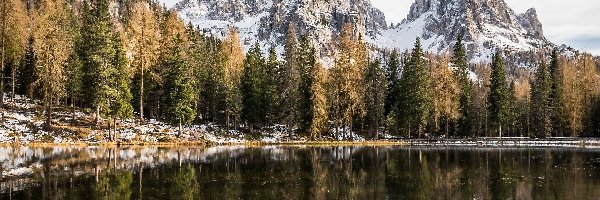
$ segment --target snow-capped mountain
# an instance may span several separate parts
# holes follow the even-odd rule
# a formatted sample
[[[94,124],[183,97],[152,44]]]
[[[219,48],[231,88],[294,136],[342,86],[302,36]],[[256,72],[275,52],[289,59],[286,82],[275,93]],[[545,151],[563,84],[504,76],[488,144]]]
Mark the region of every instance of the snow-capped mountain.
[[[522,14],[517,14],[502,0],[415,0],[406,19],[396,27],[383,31],[379,37],[373,42],[379,46],[383,47],[404,49],[413,45],[416,36],[421,38],[424,49],[437,53],[442,53],[451,49],[458,35],[462,32],[470,56],[474,62],[489,60],[496,49],[500,49],[510,52],[538,51],[553,45],[544,37],[542,26],[537,17],[536,10],[532,8]]]
[[[174,7],[184,19],[206,31],[221,36],[225,35],[229,26],[233,26],[239,29],[242,42],[247,47],[257,40],[261,42],[263,49],[275,44],[281,50],[289,24],[294,23],[299,34],[307,34],[314,44],[319,45],[320,53],[322,58],[332,57],[333,53],[334,39],[345,22],[355,22],[360,34],[370,37],[375,37],[387,28],[384,13],[372,7],[369,0],[183,0]]]
[[[372,6],[369,0],[183,0],[174,7],[184,19],[215,35],[224,36],[231,25],[240,29],[242,43],[247,47],[258,40],[265,49],[272,45],[281,51],[288,25],[294,23],[299,34],[307,34],[319,48],[321,57],[324,61],[331,60],[334,54],[335,39],[339,34],[342,24],[354,21],[358,33],[365,36],[364,38],[375,47],[382,48],[403,50],[412,48],[416,37],[420,37],[424,48],[434,53],[441,53],[449,51],[454,43],[458,34],[462,32],[472,62],[490,61],[492,52],[500,49],[510,52],[525,52],[543,50],[554,45],[544,37],[542,27],[533,8],[522,14],[517,14],[502,0],[415,0],[405,21],[388,29],[384,14]]]

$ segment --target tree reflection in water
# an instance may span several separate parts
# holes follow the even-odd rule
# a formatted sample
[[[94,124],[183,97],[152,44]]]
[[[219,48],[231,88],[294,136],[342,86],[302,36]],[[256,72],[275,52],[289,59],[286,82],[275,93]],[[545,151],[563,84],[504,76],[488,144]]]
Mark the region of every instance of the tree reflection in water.
[[[288,147],[269,146],[258,148],[228,147],[198,148],[95,148],[52,148],[0,147],[0,170],[2,178],[0,185],[0,199],[594,199],[600,196],[600,150],[576,148],[440,148],[378,147]]]

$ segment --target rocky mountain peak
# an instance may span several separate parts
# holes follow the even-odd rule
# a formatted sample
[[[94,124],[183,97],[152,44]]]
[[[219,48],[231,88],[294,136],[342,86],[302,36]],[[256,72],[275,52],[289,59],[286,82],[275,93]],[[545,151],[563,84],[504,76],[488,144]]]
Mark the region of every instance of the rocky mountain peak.
[[[543,35],[542,26],[538,19],[535,9],[531,9],[522,14],[517,14],[502,0],[416,0],[412,5],[409,13],[404,21],[395,28],[385,31],[375,42],[384,47],[401,49],[410,48],[416,37],[422,38],[424,48],[435,53],[442,53],[450,50],[458,35],[462,33],[470,56],[473,62],[490,60],[492,52],[498,49],[515,52],[529,51],[542,48],[549,43]]]

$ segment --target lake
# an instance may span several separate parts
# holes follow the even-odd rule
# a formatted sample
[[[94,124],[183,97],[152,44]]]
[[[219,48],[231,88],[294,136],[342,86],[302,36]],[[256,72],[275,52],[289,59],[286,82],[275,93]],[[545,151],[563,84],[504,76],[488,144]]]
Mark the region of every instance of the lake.
[[[23,147],[0,147],[0,171],[2,179],[0,186],[0,199],[324,199],[600,199],[600,149],[572,148],[554,148],[412,147],[296,147],[274,146],[258,147],[222,146],[207,148],[182,147],[178,148],[140,147],[118,148],[92,147],[59,147],[45,148]]]

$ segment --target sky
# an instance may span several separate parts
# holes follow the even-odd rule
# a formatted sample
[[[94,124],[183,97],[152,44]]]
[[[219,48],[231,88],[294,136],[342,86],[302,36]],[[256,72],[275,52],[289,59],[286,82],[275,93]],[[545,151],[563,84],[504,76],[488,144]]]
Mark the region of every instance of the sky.
[[[600,1],[596,0],[504,0],[516,13],[522,13],[532,7],[536,9],[539,18],[543,26],[544,34],[550,41],[558,45],[563,44],[573,47],[577,49],[593,53],[595,55],[600,55]],[[385,13],[388,23],[399,23],[406,17],[414,0],[371,0],[371,3],[377,8],[381,10]]]

